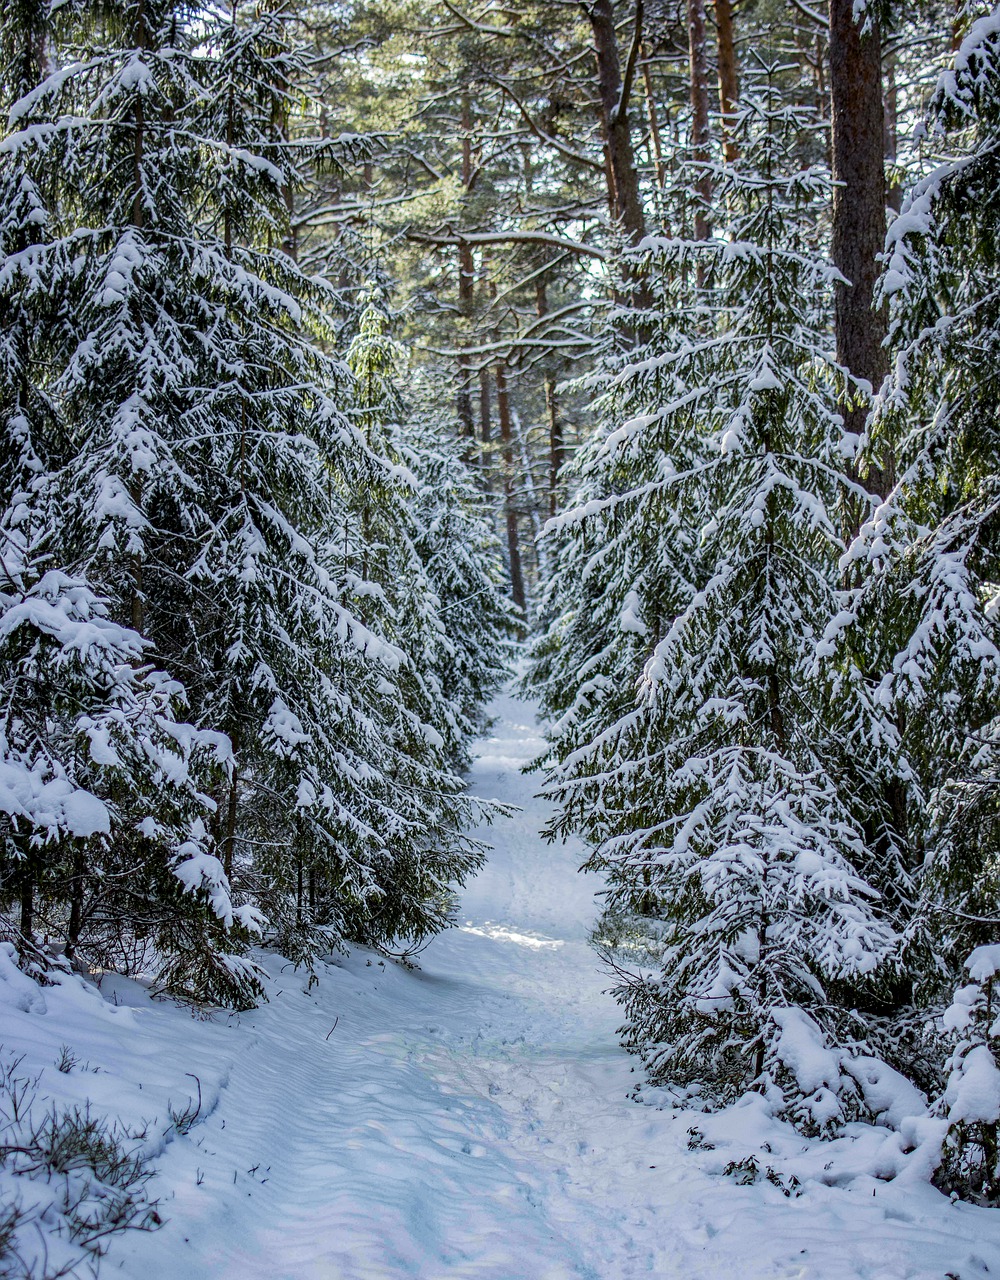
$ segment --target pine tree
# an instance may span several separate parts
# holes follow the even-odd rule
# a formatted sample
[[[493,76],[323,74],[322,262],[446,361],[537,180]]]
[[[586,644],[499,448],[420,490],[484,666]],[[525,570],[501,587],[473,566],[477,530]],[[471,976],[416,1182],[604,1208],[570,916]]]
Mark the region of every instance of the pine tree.
[[[388,313],[374,296],[362,316],[359,332],[347,355],[356,379],[357,425],[375,456],[372,465],[356,487],[355,509],[363,534],[359,580],[372,615],[405,656],[379,702],[388,727],[385,750],[399,762],[393,768],[410,805],[401,809],[406,838],[393,845],[393,869],[384,900],[368,922],[362,922],[362,938],[388,946],[397,935],[420,940],[451,921],[455,888],[482,863],[482,845],[462,834],[477,816],[489,816],[491,808],[469,800],[456,770],[467,762],[466,746],[478,727],[483,699],[495,691],[504,670],[504,636],[513,615],[500,590],[495,539],[466,519],[463,528],[478,538],[455,557],[452,541],[459,528],[449,530],[448,554],[455,565],[445,563],[435,517],[459,516],[458,504],[446,489],[428,494],[429,472],[446,477],[440,454],[436,465],[408,430],[409,412],[400,389],[401,353],[390,338]],[[478,589],[476,630],[461,631],[445,613],[449,605],[463,607],[470,602],[454,593],[468,585]],[[462,461],[453,453],[451,465],[471,483]],[[424,524],[428,504],[436,516]]]
[[[260,991],[253,969],[227,953],[227,933],[235,922],[226,877],[207,845],[205,827],[211,805],[199,785],[228,761],[228,743],[220,735],[200,732],[178,718],[185,708],[183,688],[150,663],[150,643],[113,619],[68,530],[66,471],[79,444],[56,381],[74,347],[66,304],[79,268],[75,245],[60,223],[68,196],[58,164],[65,154],[58,132],[46,126],[48,96],[60,73],[44,78],[42,58],[54,35],[44,8],[26,3],[4,14],[4,85],[13,126],[0,163],[0,183],[9,194],[0,231],[0,310],[4,319],[0,353],[0,404],[3,410],[2,461],[6,505],[0,516],[0,675],[4,688],[3,754],[5,833],[3,897],[19,899],[21,945],[30,951],[36,921],[65,942],[70,955],[84,945],[90,958],[107,958],[106,949],[121,925],[142,917],[144,931],[164,955],[182,945],[203,945],[209,937],[228,995],[243,1000]]]
[[[702,459],[701,437],[679,430],[669,407],[688,394],[674,355],[697,335],[704,318],[692,293],[693,279],[662,240],[658,249],[629,252],[625,275],[649,279],[651,301],[636,332],[636,312],[631,307],[616,313],[597,372],[581,381],[594,394],[593,411],[600,427],[566,468],[566,482],[573,487],[573,503],[546,525],[545,539],[552,568],[540,605],[544,629],[534,644],[526,685],[538,695],[551,723],[548,734],[554,759],[584,762],[578,753],[634,711],[636,685],[652,646],[693,593],[698,560],[697,532],[676,507],[673,490],[674,472]],[[561,802],[549,833],[557,836],[581,826],[598,841],[606,836],[614,819],[606,811],[605,796],[591,794],[575,803],[571,794],[556,786],[551,793]],[[627,804],[617,809],[625,829],[630,820]]]
[[[400,457],[415,479],[409,502],[413,524],[413,546],[437,602],[438,644],[430,657],[448,713],[449,757],[454,768],[466,768],[469,762],[467,747],[486,727],[485,708],[507,678],[515,652],[514,638],[523,628],[512,598],[496,528],[496,514],[462,455],[449,412],[435,402],[435,391],[429,380],[415,379],[407,389],[408,408],[399,441]]]
[[[930,128],[939,143],[949,142],[960,150],[914,186],[889,234],[885,291],[896,362],[878,401],[865,448],[869,456],[888,451],[897,456],[898,481],[861,529],[846,561],[855,585],[853,595],[833,630],[852,691],[853,748],[862,772],[889,783],[871,801],[886,891],[897,899],[900,926],[911,940],[910,968],[919,1000],[940,996],[972,946],[993,941],[996,932],[998,727],[995,710],[1000,689],[1000,639],[996,624],[998,462],[997,368],[1000,315],[996,306],[997,216],[995,206],[996,142],[1000,125],[1000,13],[974,22],[932,101]]]
[[[591,863],[608,871],[609,911],[655,918],[644,930],[658,939],[659,965],[625,980],[618,991],[627,1013],[625,1043],[643,1055],[653,1078],[703,1082],[718,1099],[775,1081],[786,1091],[790,1113],[810,1124],[828,1123],[839,1110],[825,1089],[812,1094],[794,1071],[795,1027],[815,1036],[844,1034],[829,992],[843,983],[865,982],[893,957],[894,939],[857,867],[864,850],[861,832],[831,770],[824,689],[813,667],[826,618],[837,611],[838,507],[852,490],[843,472],[847,441],[836,405],[843,377],[825,353],[828,295],[836,272],[812,247],[818,207],[828,198],[829,181],[821,170],[789,167],[808,122],[777,95],[781,68],[770,64],[746,93],[735,121],[741,160],[718,175],[731,218],[726,242],[663,242],[652,252],[678,276],[704,281],[713,328],[651,362],[669,374],[668,395],[610,438],[611,448],[625,435],[635,456],[655,459],[658,484],[646,486],[687,537],[693,589],[671,590],[675,604],[649,648],[636,705],[556,766],[548,784],[596,845]],[[662,584],[685,577],[676,542],[651,570]],[[596,544],[590,561],[597,564],[613,542]],[[591,510],[618,500],[607,494],[591,499]]]

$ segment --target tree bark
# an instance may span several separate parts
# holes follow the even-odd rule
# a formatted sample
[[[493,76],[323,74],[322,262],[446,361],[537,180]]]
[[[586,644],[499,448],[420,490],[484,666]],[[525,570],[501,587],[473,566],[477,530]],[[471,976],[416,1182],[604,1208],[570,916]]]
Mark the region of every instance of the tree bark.
[[[882,343],[886,334],[885,314],[875,306],[874,293],[878,272],[877,256],[883,249],[886,231],[884,155],[884,107],[882,93],[880,28],[869,14],[870,28],[863,34],[853,16],[854,0],[830,0],[830,80],[832,105],[833,199],[832,260],[849,283],[835,285],[835,334],[838,360],[855,376],[877,389],[887,368]],[[892,459],[886,456],[870,467],[865,482],[871,492],[884,496],[892,482]],[[844,406],[847,429],[861,435],[865,424],[868,404],[851,402]]]
[[[708,170],[710,132],[709,125],[709,103],[705,0],[688,0],[687,12],[688,18],[690,85],[690,96],[692,112],[691,137],[692,159],[696,166],[701,166],[694,183],[698,199],[694,215],[694,239],[705,240],[711,238],[711,226],[708,215],[712,193],[711,177]]]
[[[624,84],[614,19],[612,0],[595,0],[588,11],[594,39],[602,126],[605,140],[611,204],[630,241],[635,244],[645,235],[646,227],[641,199],[628,111],[629,84]],[[637,10],[637,23],[641,23],[642,11],[640,3]]]
[[[134,135],[133,145],[132,200],[132,224],[138,232],[143,229],[145,212],[143,174],[145,133],[145,121],[142,95],[137,95],[134,102],[133,113]],[[129,608],[131,627],[142,634],[145,626],[145,606],[143,576],[143,560],[141,554],[133,552],[129,558]],[[135,15],[134,39],[137,47],[144,50],[149,46],[149,34],[146,18],[144,0],[139,0]],[[131,497],[136,507],[141,508],[141,489],[137,480],[133,480],[130,486]]]
[[[81,843],[73,851],[73,870],[70,889],[70,914],[66,937],[66,957],[71,961],[75,959],[83,924],[83,912],[86,881],[86,864],[84,851]]]
[[[458,306],[463,325],[461,341],[467,343],[474,310],[475,270],[472,246],[463,240],[458,246]],[[463,352],[459,357],[459,385],[457,395],[457,408],[461,437],[474,442],[476,435],[472,404],[471,388],[473,376],[470,357]],[[469,96],[466,92],[461,99],[462,157],[462,180],[464,193],[467,198],[472,182],[471,111]]]
[[[33,860],[26,856],[23,862],[20,888],[19,903],[20,908],[19,929],[23,942],[29,946],[33,943],[35,878]]]
[[[482,459],[484,466],[488,458],[488,447],[492,441],[492,424],[490,384],[488,370],[485,366],[479,370],[480,396],[480,440],[483,447],[482,452]]]
[[[549,515],[553,517],[558,509],[558,474],[565,460],[564,434],[560,417],[556,389],[556,380],[550,364],[546,364],[544,371],[544,387],[549,439],[549,484],[548,503]],[[543,275],[536,281],[536,311],[540,318],[548,314],[547,289],[546,280]]]
[[[239,785],[238,768],[234,762],[233,772],[228,793],[223,846],[224,850],[223,859],[224,870],[227,878],[231,879],[233,872],[238,810]]]
[[[898,97],[895,73],[895,55],[889,52],[884,59],[884,145],[885,162],[890,174],[887,180],[886,204],[897,213],[901,210],[902,188],[896,168],[898,148]]]
[[[715,8],[718,50],[718,70],[720,110],[722,119],[724,156],[727,163],[731,163],[739,157],[739,149],[735,142],[733,133],[734,115],[738,105],[738,82],[734,38],[731,0],[715,0]]]
[[[505,520],[513,601],[522,612],[526,614],[526,597],[521,557],[517,516],[514,500],[514,461],[512,424],[505,368],[502,362],[498,362],[495,371],[498,412],[504,471],[503,486]]]
[[[968,20],[965,5],[962,0],[954,0],[951,35],[951,49],[953,53],[958,51],[963,40]]]
[[[663,153],[662,139],[656,107],[649,61],[644,49],[640,66],[643,82],[644,93],[650,136],[650,142],[658,185],[661,189],[666,185],[667,171]]]

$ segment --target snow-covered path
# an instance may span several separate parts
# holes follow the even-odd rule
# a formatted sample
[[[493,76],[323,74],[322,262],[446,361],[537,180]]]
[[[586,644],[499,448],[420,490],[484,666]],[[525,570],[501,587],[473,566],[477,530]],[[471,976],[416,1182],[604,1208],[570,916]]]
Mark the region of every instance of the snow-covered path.
[[[825,1280],[938,1280],[1000,1274],[1000,1234],[984,1211],[951,1205],[929,1187],[899,1188],[865,1179],[849,1190],[813,1186],[791,1201],[768,1183],[741,1188],[707,1170],[703,1153],[687,1150],[692,1116],[638,1106],[626,1097],[636,1078],[615,1039],[617,1012],[586,934],[593,916],[593,881],[577,873],[580,849],[547,846],[537,837],[545,807],[531,795],[537,782],[519,771],[542,747],[529,709],[509,696],[498,703],[495,733],[479,747],[472,789],[522,806],[522,812],[495,827],[492,860],[464,897],[460,926],[432,943],[414,973],[359,952],[322,971],[320,984],[307,992],[302,976],[274,961],[271,1002],[234,1024],[201,1023],[158,1005],[135,1011],[151,1073],[175,1084],[186,1070],[197,1074],[214,1109],[163,1152],[157,1186],[168,1222],[160,1232],[116,1240],[102,1273],[146,1280],[562,1280],[630,1280],[634,1277],[712,1278],[821,1277]]]
[[[644,1127],[647,1115],[625,1101],[631,1067],[615,1043],[616,1010],[586,937],[594,914],[592,880],[578,874],[579,848],[544,845],[537,834],[545,813],[521,767],[543,748],[529,709],[508,696],[498,703],[495,733],[479,747],[472,789],[522,807],[489,835],[497,844],[487,867],[465,894],[460,927],[434,941],[414,974],[360,955],[346,959],[305,996],[301,977],[278,970],[270,1004],[242,1020],[253,1035],[231,1070],[217,1110],[189,1136],[199,1141],[173,1144],[163,1164],[176,1193],[166,1212],[183,1227],[132,1240],[114,1252],[122,1269],[151,1280],[187,1274],[230,1280],[305,1278],[476,1277],[496,1279],[629,1276],[628,1256],[640,1251],[621,1201],[648,1154],[614,1131],[624,1114]],[[647,1243],[635,1274],[649,1274],[652,1260]]]

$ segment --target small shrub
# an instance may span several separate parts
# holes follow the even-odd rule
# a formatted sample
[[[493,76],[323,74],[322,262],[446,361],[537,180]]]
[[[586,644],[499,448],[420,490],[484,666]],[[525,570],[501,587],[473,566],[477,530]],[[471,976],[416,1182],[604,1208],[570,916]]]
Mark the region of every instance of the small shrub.
[[[141,1153],[143,1135],[92,1115],[89,1104],[61,1108],[55,1105],[39,1117],[37,1102],[38,1079],[19,1074],[21,1059],[12,1058],[0,1068],[0,1167],[16,1180],[47,1184],[51,1190],[48,1205],[24,1209],[35,1197],[16,1198],[0,1210],[0,1276],[14,1280],[51,1280],[78,1274],[83,1266],[93,1273],[113,1234],[132,1229],[149,1230],[161,1225],[156,1203],[149,1198],[146,1187],[153,1172]],[[65,1048],[60,1060],[73,1058]]]
[[[65,1044],[60,1047],[60,1055],[55,1064],[57,1069],[61,1073],[69,1074],[79,1063],[79,1060],[68,1045]]]

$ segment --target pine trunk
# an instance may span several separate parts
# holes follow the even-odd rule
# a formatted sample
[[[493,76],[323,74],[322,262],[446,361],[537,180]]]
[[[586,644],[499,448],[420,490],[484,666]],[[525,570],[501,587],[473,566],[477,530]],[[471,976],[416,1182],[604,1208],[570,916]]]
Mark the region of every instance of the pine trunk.
[[[727,162],[731,163],[739,157],[739,151],[733,137],[733,117],[738,105],[738,84],[731,0],[715,0],[715,8],[718,50],[718,70],[720,110],[722,119],[724,155]]]
[[[565,449],[563,429],[559,413],[555,376],[551,366],[547,365],[544,372],[544,389],[548,426],[549,448],[549,482],[548,505],[549,515],[553,517],[558,509],[558,474],[565,460]],[[536,284],[536,309],[539,319],[548,313],[547,286],[545,277],[540,277]]]
[[[239,789],[238,769],[234,763],[233,773],[228,792],[224,839],[223,865],[227,879],[231,879],[233,871],[237,824]]]
[[[480,402],[480,420],[481,464],[484,468],[488,465],[490,451],[489,447],[492,441],[491,395],[489,373],[485,366],[479,370]]]
[[[19,929],[23,944],[30,947],[33,942],[34,922],[34,906],[35,878],[33,860],[26,856],[22,862],[19,901],[20,910]]]
[[[708,215],[712,196],[711,176],[707,168],[710,142],[708,74],[706,36],[706,17],[704,0],[688,0],[689,65],[690,69],[690,96],[692,113],[691,136],[692,158],[696,166],[702,166],[696,177],[695,188],[698,198],[694,216],[694,239],[705,240],[711,238],[711,226]]]
[[[458,302],[462,325],[461,343],[467,345],[474,311],[475,269],[472,247],[463,241],[458,247]],[[459,356],[459,385],[457,397],[457,408],[461,435],[465,440],[474,441],[476,436],[471,390],[473,379],[470,357],[463,351]],[[469,94],[463,94],[461,102],[462,152],[462,177],[463,189],[467,197],[471,187],[472,177],[471,113]],[[471,456],[465,459],[471,462]]]
[[[874,293],[878,272],[878,256],[883,249],[886,231],[884,155],[884,110],[882,86],[880,31],[869,13],[869,29],[863,33],[854,17],[854,0],[830,0],[830,69],[834,192],[833,203],[832,255],[834,263],[849,283],[835,285],[835,329],[838,360],[855,376],[877,389],[887,368],[882,344],[886,331],[884,314],[875,306]],[[880,466],[871,468],[864,481],[873,493],[884,495],[892,483],[892,459],[883,457]],[[865,427],[867,404],[845,404],[846,428],[860,435]]]
[[[66,938],[66,955],[71,961],[75,958],[83,924],[83,911],[86,880],[86,865],[84,852],[81,846],[74,850],[73,859],[73,873],[70,888],[70,913]]]
[[[624,99],[622,73],[612,0],[596,0],[589,11],[596,55],[601,116],[612,186],[611,196],[616,215],[631,241],[635,243],[645,235],[645,219],[641,200],[631,132],[628,116],[628,103]]]
[[[886,54],[884,61],[884,84],[885,106],[884,116],[885,138],[884,146],[885,160],[888,173],[886,198],[888,207],[899,213],[902,201],[902,188],[896,167],[898,148],[898,96],[895,72],[895,57],[891,52]]]
[[[495,372],[498,412],[504,472],[503,490],[504,494],[504,510],[513,601],[522,612],[526,613],[526,597],[521,558],[517,514],[515,504],[513,434],[511,415],[505,368],[502,363],[498,363]]]
[[[644,49],[640,67],[642,76],[647,117],[650,134],[650,142],[658,185],[661,190],[666,184],[667,172],[663,154],[662,137],[656,108],[655,97],[647,51]]]

